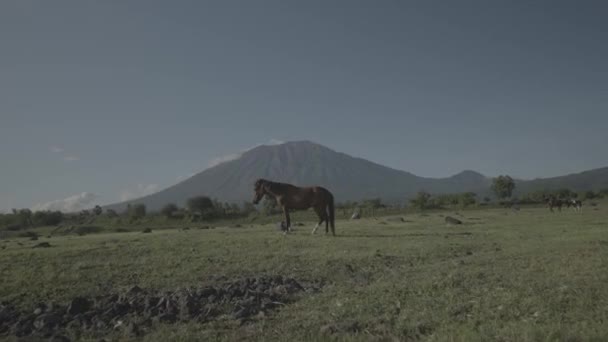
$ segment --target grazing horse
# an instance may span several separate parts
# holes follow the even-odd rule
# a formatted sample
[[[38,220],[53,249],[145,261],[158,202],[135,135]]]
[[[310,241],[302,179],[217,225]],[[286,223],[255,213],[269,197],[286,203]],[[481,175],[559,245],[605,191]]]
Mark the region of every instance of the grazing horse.
[[[555,208],[555,207],[561,212],[564,201],[563,201],[560,199],[552,196],[547,199],[547,203],[551,212],[554,212],[553,208]]]
[[[582,201],[580,200],[575,199],[571,199],[569,200],[568,201],[568,207],[572,206],[575,211],[577,212],[581,212],[582,210]]]
[[[274,182],[263,179],[259,179],[255,182],[254,189],[255,193],[253,203],[258,204],[264,195],[272,196],[276,199],[277,203],[282,209],[285,215],[286,233],[290,230],[291,226],[289,210],[305,210],[312,207],[318,216],[319,221],[311,233],[315,234],[321,223],[325,222],[326,235],[329,231],[330,224],[333,236],[335,236],[335,229],[334,218],[335,214],[334,205],[334,198],[331,192],[324,188],[319,186],[309,187],[297,187],[290,184]]]

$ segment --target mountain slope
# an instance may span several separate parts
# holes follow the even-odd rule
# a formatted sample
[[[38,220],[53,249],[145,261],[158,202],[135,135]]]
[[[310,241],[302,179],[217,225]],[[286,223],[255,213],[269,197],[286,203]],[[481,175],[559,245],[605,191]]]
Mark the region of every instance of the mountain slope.
[[[516,193],[527,193],[533,191],[548,189],[557,189],[564,188],[576,191],[587,191],[591,190],[595,191],[603,189],[608,189],[608,167],[607,167],[562,176],[524,181],[516,181]]]
[[[194,196],[203,195],[229,202],[250,201],[253,197],[253,184],[257,178],[261,178],[303,186],[308,185],[323,185],[334,193],[337,201],[356,200],[379,197],[388,200],[402,200],[412,196],[418,191],[423,190],[433,193],[451,193],[468,191],[484,194],[489,193],[490,179],[474,171],[464,171],[449,178],[427,178],[418,176],[334,151],[326,147],[307,141],[299,141],[270,146],[259,146],[244,153],[237,159],[223,163],[203,171],[186,180],[159,192],[139,199],[107,206],[105,207],[121,211],[130,203],[144,203],[149,210],[157,210],[167,203],[175,203],[183,206],[187,199]],[[576,190],[580,189],[595,188],[597,184],[608,184],[608,168],[575,175],[530,181],[518,181],[518,187],[524,189],[569,187]]]

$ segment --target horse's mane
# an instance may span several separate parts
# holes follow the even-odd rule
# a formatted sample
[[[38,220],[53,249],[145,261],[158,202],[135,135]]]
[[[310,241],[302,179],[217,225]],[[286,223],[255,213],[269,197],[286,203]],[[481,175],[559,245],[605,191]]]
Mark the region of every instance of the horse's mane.
[[[268,184],[271,189],[282,188],[296,188],[296,186],[292,184],[286,183],[277,182],[264,179],[259,179],[258,182],[261,181],[267,184]]]

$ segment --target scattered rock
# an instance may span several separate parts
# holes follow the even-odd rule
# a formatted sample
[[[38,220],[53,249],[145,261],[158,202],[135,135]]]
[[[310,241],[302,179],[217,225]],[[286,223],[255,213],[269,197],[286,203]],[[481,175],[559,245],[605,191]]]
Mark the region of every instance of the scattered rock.
[[[76,315],[84,313],[88,311],[92,305],[91,301],[85,298],[81,297],[75,297],[70,303],[68,307],[67,312],[72,315]]]
[[[333,324],[328,324],[320,327],[319,332],[322,335],[329,335],[334,334],[339,331],[337,325]]]
[[[35,329],[40,330],[47,330],[55,328],[61,321],[61,317],[58,315],[51,313],[47,313],[49,314],[45,314],[41,315],[34,320],[33,324]]]
[[[458,225],[462,224],[462,221],[459,220],[450,216],[446,216],[445,219],[444,219],[447,224],[452,225]]]
[[[71,342],[71,340],[67,337],[63,335],[53,335],[49,340],[49,342]]]
[[[38,244],[33,246],[32,248],[47,248],[51,247],[50,243],[46,242],[41,242],[43,243],[38,243]]]

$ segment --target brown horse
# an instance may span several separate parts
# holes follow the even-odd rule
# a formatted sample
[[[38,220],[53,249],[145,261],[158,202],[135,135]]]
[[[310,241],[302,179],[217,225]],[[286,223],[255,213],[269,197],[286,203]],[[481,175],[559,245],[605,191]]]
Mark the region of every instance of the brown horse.
[[[334,197],[330,191],[322,187],[317,186],[311,187],[297,187],[290,184],[274,182],[263,179],[260,179],[255,182],[254,189],[255,193],[253,203],[258,204],[264,195],[272,196],[276,199],[277,203],[283,210],[285,217],[286,229],[290,230],[290,221],[289,210],[305,210],[312,207],[318,216],[320,220],[311,233],[315,234],[321,223],[325,222],[326,235],[329,231],[330,224],[333,236],[335,236],[335,229],[334,218],[335,214],[334,205]]]
[[[551,212],[554,212],[553,208],[557,208],[561,213],[562,207],[565,203],[560,199],[553,196],[549,196],[551,197],[546,198],[547,203]]]

